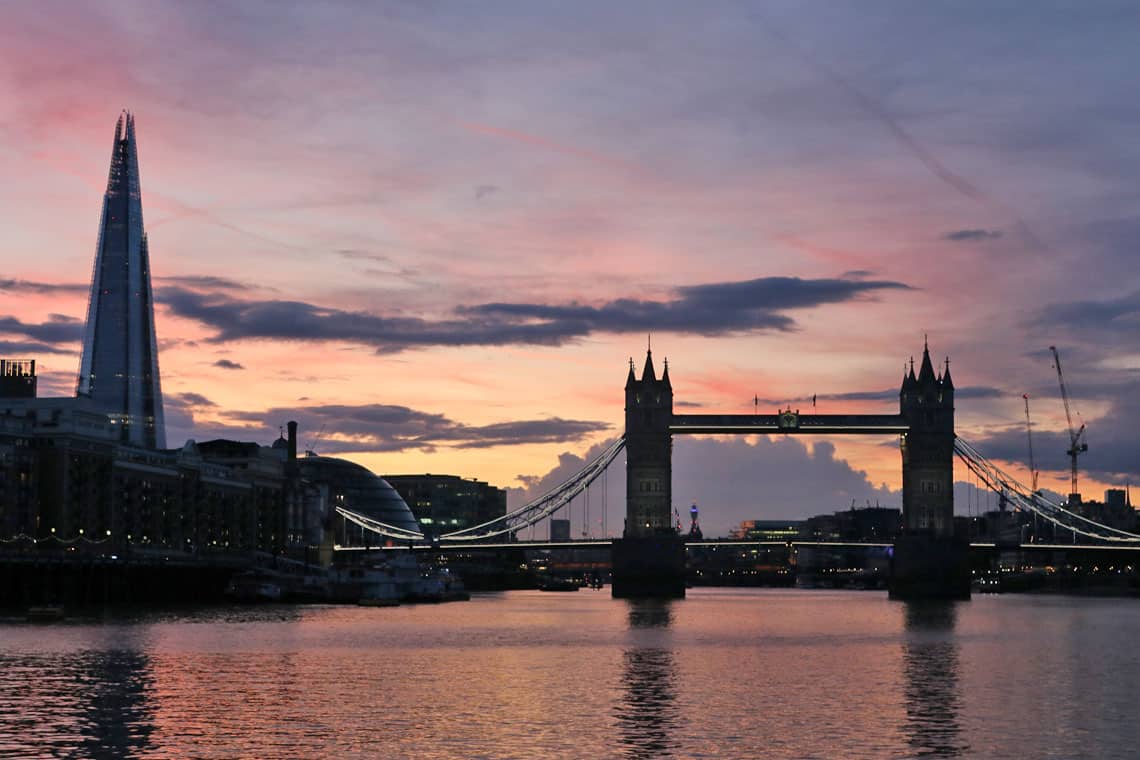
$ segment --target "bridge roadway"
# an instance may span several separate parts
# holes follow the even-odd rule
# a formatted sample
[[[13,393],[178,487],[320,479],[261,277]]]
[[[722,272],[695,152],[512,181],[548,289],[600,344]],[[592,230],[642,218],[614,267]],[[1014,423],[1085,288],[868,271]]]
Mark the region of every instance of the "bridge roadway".
[[[676,434],[735,434],[746,433],[769,434],[900,434],[909,431],[909,426],[904,418],[897,414],[870,415],[866,414],[832,415],[804,414],[789,411],[778,414],[724,414],[720,415],[698,414],[673,414],[669,432]]]
[[[491,543],[464,542],[460,543],[442,543],[438,545],[418,544],[410,547],[417,551],[458,551],[512,549],[551,549],[600,548],[612,545],[613,539],[593,539],[574,541],[526,541]],[[892,547],[892,543],[794,540],[790,541],[751,541],[724,539],[686,541],[686,547],[782,547],[885,548]],[[969,548],[977,550],[1034,550],[1047,551],[1070,550],[1140,551],[1140,545],[1050,544],[1000,544],[992,542],[972,542]],[[377,550],[402,551],[408,549],[407,545],[394,546],[352,547],[336,546],[335,551],[342,552],[373,551]]]

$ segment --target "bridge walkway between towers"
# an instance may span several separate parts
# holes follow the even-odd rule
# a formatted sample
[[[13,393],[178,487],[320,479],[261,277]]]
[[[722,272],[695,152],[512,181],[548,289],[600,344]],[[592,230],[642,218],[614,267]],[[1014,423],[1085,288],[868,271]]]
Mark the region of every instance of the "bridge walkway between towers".
[[[789,411],[776,414],[673,414],[668,431],[673,434],[740,434],[745,433],[768,434],[902,434],[909,430],[910,426],[904,417],[898,414],[842,414],[838,415],[804,414]]]

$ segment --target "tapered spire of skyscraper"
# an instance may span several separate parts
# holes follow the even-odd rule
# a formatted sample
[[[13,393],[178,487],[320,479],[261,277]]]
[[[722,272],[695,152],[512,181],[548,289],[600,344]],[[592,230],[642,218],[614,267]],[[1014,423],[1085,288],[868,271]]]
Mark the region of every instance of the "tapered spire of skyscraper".
[[[134,116],[125,110],[117,122],[109,175],[102,211],[77,391],[78,396],[91,399],[93,405],[122,426],[122,442],[150,448],[165,448],[164,417],[158,363],[147,240],[143,223]]]

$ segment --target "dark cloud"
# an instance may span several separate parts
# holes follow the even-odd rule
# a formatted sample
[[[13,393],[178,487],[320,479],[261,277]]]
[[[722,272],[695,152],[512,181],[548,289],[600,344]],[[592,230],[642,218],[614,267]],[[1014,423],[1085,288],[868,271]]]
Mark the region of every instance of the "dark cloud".
[[[541,420],[529,420],[493,424],[482,426],[458,426],[450,434],[456,448],[485,448],[495,446],[540,443],[558,443],[580,440],[590,434],[604,431],[610,428],[609,424],[595,421],[565,420],[557,417]],[[445,436],[439,440],[448,440]]]
[[[1003,234],[1001,230],[971,229],[964,229],[949,232],[943,235],[943,239],[956,242],[972,242],[996,239],[1001,238]]]
[[[463,424],[438,413],[421,412],[401,405],[322,405],[289,409],[277,408],[256,412],[228,412],[224,415],[229,423],[258,426],[268,433],[289,420],[297,421],[313,446],[322,453],[357,451],[384,452],[411,450],[432,450],[442,446],[457,448],[483,448],[525,444],[574,442],[611,427],[607,423],[556,418],[514,421],[479,426]]]
[[[190,288],[199,289],[234,290],[241,291],[250,290],[248,285],[232,279],[217,276],[203,275],[181,275],[179,276],[172,276],[154,277],[157,281]]]
[[[674,299],[660,302],[620,299],[598,307],[575,304],[557,306],[511,303],[494,303],[461,309],[461,313],[518,320],[537,320],[543,323],[576,326],[583,331],[630,332],[661,330],[704,335],[714,335],[762,330],[791,330],[795,321],[781,312],[855,300],[881,290],[910,289],[899,282],[844,279],[826,279],[808,280],[790,277],[770,277],[746,281],[678,287]]]
[[[355,249],[339,249],[334,252],[341,257],[350,260],[356,260],[371,261],[383,263],[389,263],[391,260],[389,256],[368,251]]]
[[[0,353],[9,356],[22,355],[32,357],[38,354],[75,354],[74,349],[60,347],[46,343],[30,341],[8,341],[0,340]]]
[[[387,352],[434,345],[559,345],[599,332],[642,332],[651,330],[706,335],[794,329],[795,323],[784,311],[871,298],[883,291],[911,289],[904,283],[837,278],[809,280],[790,277],[771,277],[747,281],[678,287],[673,299],[662,301],[620,299],[597,306],[580,304],[550,305],[519,303],[491,303],[457,308],[458,319],[433,321],[408,317],[386,317],[364,312],[352,312],[295,301],[275,300],[243,300],[224,293],[201,293],[178,287],[162,287],[157,296],[175,315],[201,322],[217,330],[214,342],[247,339],[310,340],[337,340],[362,343]]]
[[[1034,321],[1039,325],[1046,327],[1050,326],[1072,330],[1089,330],[1103,334],[1121,330],[1134,331],[1140,328],[1140,291],[1120,297],[1101,300],[1086,300],[1058,303],[1045,307]]]
[[[0,332],[24,335],[36,341],[50,344],[71,343],[82,339],[83,329],[82,323],[75,318],[53,313],[45,323],[26,323],[12,316],[0,317]]]
[[[170,399],[173,399],[175,403],[182,406],[199,407],[217,407],[216,403],[201,394],[189,392],[178,394],[174,394],[164,399],[168,404]]]
[[[234,370],[243,370],[246,368],[241,364],[224,358],[218,360],[213,363],[213,366],[225,369]]]
[[[195,411],[205,408],[216,408],[217,404],[201,394],[190,392],[164,394],[163,403],[168,445],[177,446],[194,435],[196,426]],[[229,435],[213,435],[199,436],[199,440],[221,437],[238,438],[247,437],[248,431],[227,431]]]
[[[477,200],[481,200],[498,192],[499,188],[495,185],[483,184],[485,185],[480,185],[474,188],[474,195]]]
[[[47,283],[7,278],[0,278],[0,291],[11,292],[27,292],[41,294],[48,294],[64,292],[86,292],[90,286],[80,283]]]

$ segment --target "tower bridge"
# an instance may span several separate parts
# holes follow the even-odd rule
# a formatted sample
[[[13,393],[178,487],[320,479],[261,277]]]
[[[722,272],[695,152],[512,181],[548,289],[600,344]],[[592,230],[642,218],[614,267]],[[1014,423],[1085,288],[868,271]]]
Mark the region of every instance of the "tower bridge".
[[[944,371],[936,372],[926,344],[917,375],[912,364],[901,383],[899,414],[802,414],[789,408],[774,414],[675,414],[673,390],[667,362],[658,378],[650,348],[639,379],[631,359],[625,387],[625,436],[627,455],[627,511],[623,537],[614,544],[614,596],[684,596],[684,548],[672,524],[672,436],[700,434],[731,435],[773,434],[810,435],[862,434],[896,435],[901,438],[904,536],[896,547],[896,570],[891,591],[899,596],[926,595],[959,597],[969,595],[968,546],[953,536],[954,388],[947,359]]]
[[[673,388],[666,361],[659,377],[649,350],[639,377],[631,359],[625,385],[625,433],[563,483],[506,514],[482,524],[431,537],[379,522],[353,510],[351,504],[338,507],[338,514],[363,529],[403,543],[425,542],[435,547],[486,546],[488,542],[512,541],[518,531],[557,514],[607,472],[624,448],[626,455],[626,516],[621,536],[612,540],[613,595],[620,597],[654,596],[681,597],[685,592],[685,541],[673,524],[672,471],[672,441],[674,435],[896,435],[900,443],[902,486],[902,533],[892,546],[890,590],[894,597],[969,597],[969,542],[954,532],[953,480],[955,456],[987,487],[1001,494],[1013,509],[1029,512],[1081,538],[1081,548],[1140,549],[1140,536],[1103,525],[1051,501],[1042,492],[1025,487],[955,433],[954,387],[948,360],[938,372],[926,344],[917,373],[913,361],[900,382],[898,414],[803,414],[790,408],[763,414],[675,414]]]

